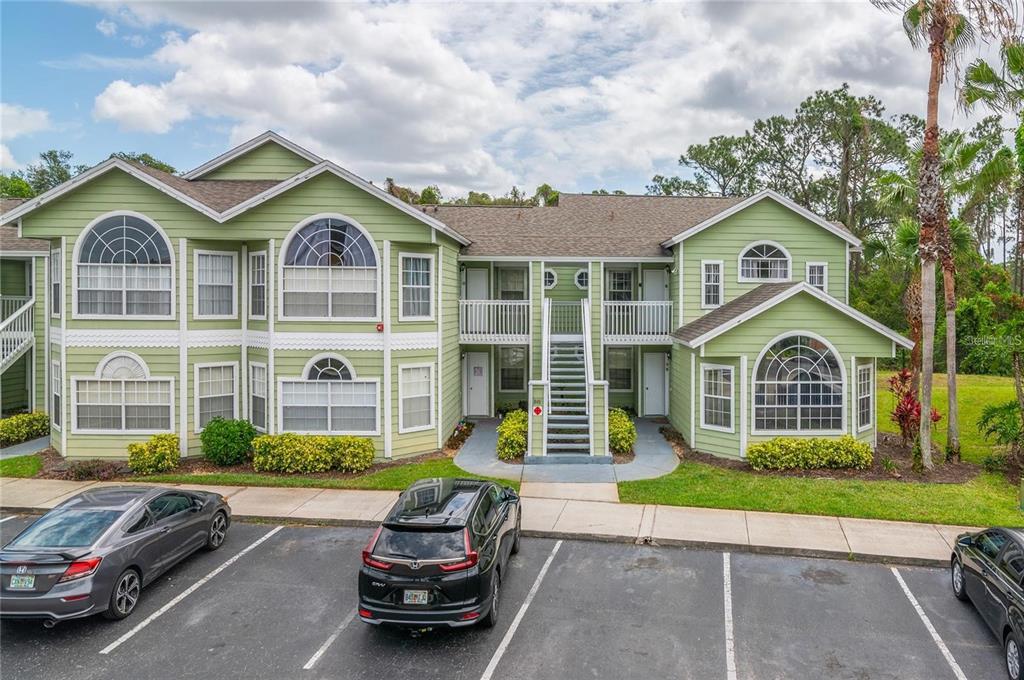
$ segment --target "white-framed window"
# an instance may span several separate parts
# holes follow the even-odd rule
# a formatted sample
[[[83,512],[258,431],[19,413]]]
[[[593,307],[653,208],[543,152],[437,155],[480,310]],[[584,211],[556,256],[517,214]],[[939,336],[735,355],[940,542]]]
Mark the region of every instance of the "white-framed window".
[[[497,270],[498,293],[500,300],[526,300],[526,269],[502,267]]]
[[[839,433],[843,432],[844,382],[840,360],[830,346],[818,337],[803,333],[798,333],[776,340],[762,352],[754,369],[754,431],[767,434],[812,433]]]
[[[610,390],[624,392],[633,390],[634,360],[634,347],[606,347],[606,353],[605,370]]]
[[[378,405],[379,401],[379,381],[375,379],[357,379],[354,371],[344,359],[331,355],[318,355],[308,363],[301,379],[280,379],[279,399],[282,429],[288,432],[324,434],[350,434],[375,435],[379,433]]]
[[[633,270],[609,270],[608,275],[608,294],[607,299],[610,301],[633,301]]]
[[[827,262],[808,262],[806,265],[806,280],[808,284],[822,291],[827,293],[828,266]]]
[[[857,394],[858,432],[869,429],[873,426],[874,410],[874,375],[873,366],[869,364],[857,366]]]
[[[155,434],[173,432],[173,378],[158,378],[150,376],[148,368],[140,358],[128,352],[116,352],[101,361],[93,377],[72,377],[72,431],[88,434]]]
[[[543,273],[543,284],[545,289],[553,289],[557,284],[557,273],[553,270],[549,269],[545,269]]]
[[[237,294],[235,272],[238,253],[201,250],[195,250],[195,290],[194,294],[195,318],[224,319],[234,318],[237,314],[236,303]]]
[[[252,319],[266,319],[267,269],[267,251],[262,251],[249,253],[249,314]]]
[[[73,306],[75,318],[132,317],[138,319],[173,319],[173,260],[171,248],[165,237],[155,225],[135,214],[119,214],[101,219],[76,241],[74,300]]]
[[[304,320],[342,320],[375,321],[380,320],[380,297],[378,293],[378,257],[375,244],[361,227],[339,216],[316,217],[289,236],[282,259],[281,318]]]
[[[50,378],[51,386],[51,404],[50,413],[51,421],[54,427],[59,430],[61,427],[62,384],[61,375],[61,365],[59,361],[52,361]]]
[[[216,417],[234,420],[237,416],[238,370],[238,362],[227,362],[211,364],[196,364],[194,385],[195,399],[194,409],[196,421],[195,432],[200,432],[210,420]]]
[[[577,288],[581,290],[586,290],[589,286],[589,269],[583,268],[576,271],[574,277],[574,281]]]
[[[50,252],[49,269],[50,283],[50,313],[52,317],[60,317],[62,304],[62,268],[61,249],[52,249]]]
[[[251,423],[257,430],[265,432],[267,428],[267,399],[268,377],[266,364],[255,362],[249,362],[250,399],[249,418]]]
[[[433,277],[434,261],[433,255],[427,254],[413,254],[401,253],[399,258],[401,275],[399,321],[420,320],[432,320],[434,313]]]
[[[433,428],[434,400],[434,372],[432,364],[399,365],[399,433],[420,431]]]
[[[506,392],[523,392],[526,388],[526,348],[517,346],[513,347],[499,347],[499,391]]]
[[[785,281],[790,280],[791,258],[788,252],[779,244],[767,241],[763,241],[750,245],[743,250],[739,259],[739,282],[760,282]]]
[[[723,262],[719,260],[703,260],[701,264],[702,272],[702,291],[701,308],[706,309],[716,308],[724,303],[724,287]]]
[[[732,366],[712,364],[701,364],[701,428],[729,432],[734,432],[733,419],[734,372]]]

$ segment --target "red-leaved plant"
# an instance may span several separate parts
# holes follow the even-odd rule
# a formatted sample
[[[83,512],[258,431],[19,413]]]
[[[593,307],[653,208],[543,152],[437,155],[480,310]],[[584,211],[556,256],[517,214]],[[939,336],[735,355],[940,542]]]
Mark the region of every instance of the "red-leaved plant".
[[[912,372],[905,368],[888,379],[889,389],[896,399],[896,405],[891,415],[891,420],[899,426],[903,443],[908,445],[916,439],[919,433],[921,414],[921,405],[912,388]],[[932,407],[930,419],[933,423],[938,422],[942,416],[936,409]]]

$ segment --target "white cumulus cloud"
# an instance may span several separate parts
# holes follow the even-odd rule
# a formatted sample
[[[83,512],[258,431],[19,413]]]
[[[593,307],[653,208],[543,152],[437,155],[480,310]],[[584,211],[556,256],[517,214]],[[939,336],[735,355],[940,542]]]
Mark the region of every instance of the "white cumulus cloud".
[[[108,19],[101,19],[96,25],[96,29],[102,34],[107,37],[112,37],[117,33],[118,27],[116,23]]]
[[[0,102],[0,140],[7,142],[33,133],[47,130],[52,127],[48,112],[44,110],[31,108],[19,105]],[[0,169],[6,172],[22,168],[23,164],[16,160],[7,144],[0,144]]]

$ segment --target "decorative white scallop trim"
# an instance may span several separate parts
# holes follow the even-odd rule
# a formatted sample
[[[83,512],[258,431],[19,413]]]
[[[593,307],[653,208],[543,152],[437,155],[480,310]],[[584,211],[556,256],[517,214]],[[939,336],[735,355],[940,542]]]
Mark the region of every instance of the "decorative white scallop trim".
[[[240,346],[242,343],[243,334],[241,329],[217,329],[215,330],[192,330],[187,332],[186,340],[188,347],[209,347],[232,346]]]
[[[138,330],[72,329],[63,334],[55,327],[51,332],[51,340],[61,345],[65,335],[67,347],[180,347],[180,335],[178,330]],[[383,333],[321,333],[275,332],[274,339],[275,349],[294,350],[363,350],[367,351],[384,350]],[[186,335],[186,347],[228,347],[241,346],[243,335],[241,329],[217,329],[213,330],[189,330]],[[394,350],[434,350],[439,346],[436,332],[392,333],[390,347]],[[247,333],[248,347],[269,348],[269,335],[266,331],[251,331]]]
[[[71,347],[174,347],[179,345],[179,330],[120,330],[92,329],[68,329],[65,334],[65,345]]]
[[[57,325],[51,325],[49,330],[50,336],[49,338],[51,343],[58,344],[58,345],[63,343],[63,335],[62,331],[61,326]]]

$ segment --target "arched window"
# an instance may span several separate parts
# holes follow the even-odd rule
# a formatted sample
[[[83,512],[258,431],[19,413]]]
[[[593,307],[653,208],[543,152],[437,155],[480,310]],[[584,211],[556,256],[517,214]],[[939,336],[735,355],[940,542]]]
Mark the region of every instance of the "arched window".
[[[172,259],[169,244],[159,230],[152,224],[135,215],[118,215],[105,218],[90,228],[78,244],[77,275],[77,313],[81,315],[105,316],[168,317],[172,316]]]
[[[784,248],[772,243],[764,242],[749,246],[740,256],[740,281],[775,281],[786,280],[790,279],[791,260],[789,255]]]
[[[378,429],[377,405],[379,384],[376,379],[358,380],[352,368],[343,358],[328,355],[315,357],[307,365],[303,372],[303,379],[284,379],[281,385],[282,429],[289,432],[335,434],[375,434]]]
[[[844,381],[840,360],[826,343],[810,336],[796,334],[777,340],[762,353],[754,372],[754,430],[765,432],[830,432],[843,430]]]
[[[303,225],[289,240],[283,260],[283,317],[299,318],[375,319],[379,316],[377,293],[377,257],[372,242],[361,228],[337,218],[320,218]]]
[[[140,358],[127,354],[115,354],[104,360],[99,369],[99,377],[106,379],[127,379],[140,380],[148,377],[148,370]]]
[[[172,431],[173,379],[152,377],[144,361],[136,355],[124,351],[110,355],[99,363],[94,377],[84,378],[72,377],[75,398],[73,430],[88,433],[119,433],[150,434]]]

